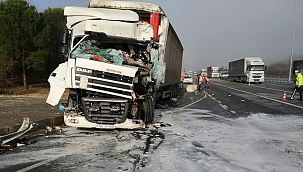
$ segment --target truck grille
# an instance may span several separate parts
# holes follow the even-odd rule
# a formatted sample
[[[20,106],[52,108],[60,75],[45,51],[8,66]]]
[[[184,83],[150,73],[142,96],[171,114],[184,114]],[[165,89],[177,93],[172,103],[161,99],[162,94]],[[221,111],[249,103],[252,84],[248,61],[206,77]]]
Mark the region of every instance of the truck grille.
[[[128,109],[128,104],[127,100],[118,100],[108,99],[88,98],[82,98],[84,111],[88,113],[86,113],[86,118],[88,121],[100,124],[117,124],[122,123],[126,120]]]
[[[133,90],[133,77],[125,76],[117,74],[109,73],[109,72],[93,70],[89,73],[87,73],[81,72],[84,70],[88,71],[90,69],[81,68],[81,71],[76,69],[75,80],[75,82],[76,86],[82,89],[88,90],[104,94],[111,96],[123,98],[132,99],[131,94]]]

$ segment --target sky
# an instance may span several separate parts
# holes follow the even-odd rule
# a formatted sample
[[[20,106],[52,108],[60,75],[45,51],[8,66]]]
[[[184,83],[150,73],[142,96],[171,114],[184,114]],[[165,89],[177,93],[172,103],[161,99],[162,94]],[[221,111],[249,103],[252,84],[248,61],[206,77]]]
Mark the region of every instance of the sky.
[[[180,39],[184,48],[183,59],[183,70],[190,71],[200,70],[209,66],[218,66],[228,68],[228,62],[247,57],[261,56],[266,66],[276,62],[285,61],[289,63],[293,46],[293,60],[303,59],[303,0],[131,0],[136,1],[147,2],[160,5],[169,19]],[[26,0],[31,5],[36,6],[38,11],[41,12],[48,7],[52,8],[59,7],[63,8],[66,6],[76,6],[87,7],[90,0]]]

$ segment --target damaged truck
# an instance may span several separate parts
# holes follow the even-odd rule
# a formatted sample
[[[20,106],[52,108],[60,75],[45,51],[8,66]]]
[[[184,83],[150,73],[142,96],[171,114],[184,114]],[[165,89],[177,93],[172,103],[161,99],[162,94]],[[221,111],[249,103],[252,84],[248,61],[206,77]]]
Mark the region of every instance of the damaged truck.
[[[91,0],[87,8],[70,6],[65,7],[64,14],[67,19],[67,30],[62,33],[60,52],[63,56],[64,61],[49,75],[50,91],[46,102],[54,106],[58,105],[64,92],[68,92],[67,102],[59,105],[59,109],[64,111],[64,121],[67,126],[83,128],[97,128],[106,129],[123,128],[128,129],[143,128],[148,124],[153,123],[155,101],[160,97],[165,98],[174,97],[178,94],[179,86],[179,79],[181,74],[183,53],[183,47],[169,20],[160,6],[154,4],[138,2],[116,1]]]

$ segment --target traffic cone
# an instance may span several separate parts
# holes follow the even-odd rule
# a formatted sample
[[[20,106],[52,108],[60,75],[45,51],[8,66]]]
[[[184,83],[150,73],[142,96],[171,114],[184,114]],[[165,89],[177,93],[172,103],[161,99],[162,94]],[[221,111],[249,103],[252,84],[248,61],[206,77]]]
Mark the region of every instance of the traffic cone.
[[[250,80],[248,83],[249,87],[250,85]]]
[[[286,101],[286,92],[285,90],[282,98],[283,101]]]

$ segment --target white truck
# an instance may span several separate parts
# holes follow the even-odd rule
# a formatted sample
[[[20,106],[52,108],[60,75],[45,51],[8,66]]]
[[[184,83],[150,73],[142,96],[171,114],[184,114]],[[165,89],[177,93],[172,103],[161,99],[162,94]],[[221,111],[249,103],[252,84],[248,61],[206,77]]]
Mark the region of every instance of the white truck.
[[[210,78],[219,78],[219,66],[208,66],[207,69],[207,77]]]
[[[236,81],[250,83],[263,83],[264,81],[264,69],[265,71],[264,63],[261,57],[246,57],[235,61],[229,62],[229,79],[232,81]]]
[[[207,76],[207,70],[206,69],[202,69],[201,72],[201,74],[203,77]]]
[[[67,29],[64,33],[61,40],[62,46],[61,53],[64,57],[65,62],[60,64],[51,74],[48,80],[50,84],[50,92],[46,102],[54,106],[58,104],[65,90],[69,90],[67,103],[60,104],[58,108],[64,111],[64,121],[67,126],[86,128],[98,128],[105,129],[124,128],[128,129],[137,128],[143,128],[154,120],[154,108],[155,100],[159,97],[173,97],[177,95],[182,66],[183,48],[177,35],[161,7],[154,4],[137,2],[117,1],[91,0],[87,8],[69,6],[64,8],[64,14],[67,18]]]

